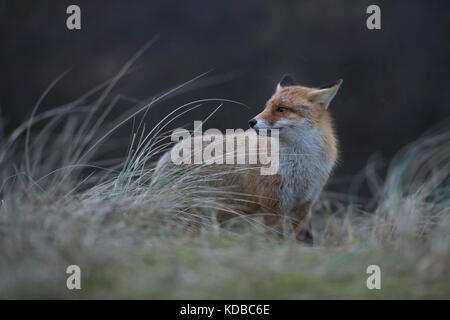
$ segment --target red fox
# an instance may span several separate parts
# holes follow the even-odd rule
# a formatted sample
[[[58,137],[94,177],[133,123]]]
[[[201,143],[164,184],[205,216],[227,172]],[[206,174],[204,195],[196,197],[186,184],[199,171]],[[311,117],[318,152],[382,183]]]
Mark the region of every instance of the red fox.
[[[263,111],[248,121],[250,128],[245,134],[256,134],[260,131],[278,129],[279,164],[276,174],[270,175],[263,175],[254,170],[224,175],[220,185],[233,185],[240,194],[247,194],[252,196],[252,200],[247,203],[242,211],[249,214],[254,213],[273,213],[275,217],[279,216],[288,217],[291,221],[298,240],[305,241],[313,241],[310,227],[311,209],[328,179],[337,160],[338,154],[337,140],[334,129],[332,117],[328,111],[328,107],[343,81],[341,79],[333,83],[319,88],[313,88],[297,85],[291,75],[285,75],[279,83],[274,94],[266,103]],[[159,161],[156,168],[157,173],[171,159],[168,151]],[[239,136],[239,134],[224,135],[225,140]],[[210,143],[208,139],[203,138],[203,149]],[[274,144],[273,139],[269,138],[269,147]],[[179,147],[184,142],[180,142],[175,146]]]

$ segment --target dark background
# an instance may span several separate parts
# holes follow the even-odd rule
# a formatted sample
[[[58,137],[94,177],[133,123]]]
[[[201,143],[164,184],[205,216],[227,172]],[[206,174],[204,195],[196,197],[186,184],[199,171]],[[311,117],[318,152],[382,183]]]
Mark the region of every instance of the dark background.
[[[449,1],[222,1],[67,1],[11,1],[0,1],[1,38],[0,81],[0,100],[7,133],[28,117],[34,104],[48,85],[64,71],[71,67],[71,71],[51,92],[44,102],[41,110],[71,101],[116,73],[130,57],[158,33],[160,39],[137,61],[140,68],[123,79],[114,91],[138,99],[144,99],[210,70],[211,85],[191,90],[170,101],[166,101],[151,113],[149,121],[156,121],[175,107],[195,99],[218,97],[237,100],[249,105],[250,109],[227,105],[207,123],[209,127],[226,128],[246,128],[248,119],[259,113],[283,73],[292,73],[301,84],[315,86],[343,77],[344,83],[330,108],[335,118],[342,151],[337,176],[354,174],[362,170],[371,155],[378,153],[387,161],[403,146],[449,115],[449,37],[450,11]],[[82,14],[82,31],[69,31],[66,27],[66,7],[71,4],[80,5]],[[371,31],[366,28],[366,7],[377,3],[381,8],[382,30]],[[191,114],[182,122],[205,118],[211,109],[205,108]],[[118,105],[119,113],[130,104]],[[118,151],[123,156],[125,148]]]

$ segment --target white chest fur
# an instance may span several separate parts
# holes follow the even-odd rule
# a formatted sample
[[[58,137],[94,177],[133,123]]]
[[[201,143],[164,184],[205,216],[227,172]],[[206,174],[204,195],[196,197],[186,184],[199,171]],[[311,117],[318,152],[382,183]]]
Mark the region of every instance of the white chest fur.
[[[280,161],[279,172],[282,182],[282,186],[279,191],[279,198],[283,209],[289,211],[309,201],[314,202],[320,194],[324,181],[330,174],[333,164],[326,155],[322,136],[321,132],[308,123],[303,123],[302,126],[296,127],[294,131],[285,132],[290,136],[281,137],[280,142]]]

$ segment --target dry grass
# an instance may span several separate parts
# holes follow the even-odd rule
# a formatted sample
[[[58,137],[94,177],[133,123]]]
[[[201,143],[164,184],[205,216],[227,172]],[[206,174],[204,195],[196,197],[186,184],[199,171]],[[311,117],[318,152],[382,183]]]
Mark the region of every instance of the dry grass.
[[[163,175],[154,176],[152,163],[163,148],[169,121],[207,101],[221,103],[219,99],[191,102],[177,109],[153,129],[147,130],[142,122],[137,122],[125,160],[95,161],[96,155],[109,147],[108,138],[121,124],[143,116],[155,105],[184,85],[158,96],[111,123],[105,123],[108,114],[121,97],[109,99],[112,88],[141,52],[116,76],[75,101],[46,112],[38,113],[38,103],[31,119],[2,141],[0,149],[1,204],[0,215],[0,298],[255,298],[278,299],[319,298],[450,298],[450,183],[450,131],[448,126],[441,126],[405,148],[393,161],[384,182],[372,173],[367,177],[375,191],[373,199],[358,199],[351,195],[323,193],[314,210],[314,246],[305,246],[292,240],[288,233],[284,239],[268,236],[260,218],[237,217],[220,224],[215,216],[219,209],[235,212],[225,199],[223,190],[204,188],[205,166],[192,171],[169,170]],[[72,292],[66,288],[66,267],[73,264],[80,265],[82,272],[82,290]],[[372,264],[380,265],[382,273],[382,290],[366,289],[366,267]]]

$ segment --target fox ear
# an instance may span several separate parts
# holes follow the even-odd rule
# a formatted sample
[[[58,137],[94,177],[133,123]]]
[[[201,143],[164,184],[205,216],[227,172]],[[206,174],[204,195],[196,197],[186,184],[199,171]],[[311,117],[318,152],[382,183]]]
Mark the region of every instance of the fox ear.
[[[282,89],[283,87],[296,85],[296,82],[294,78],[289,74],[284,74],[282,78],[278,84],[276,88],[276,91],[278,91]]]
[[[321,104],[326,110],[333,99],[337,93],[343,81],[344,80],[340,79],[332,83],[322,86],[317,89],[314,89],[310,96],[310,97],[313,102]]]

